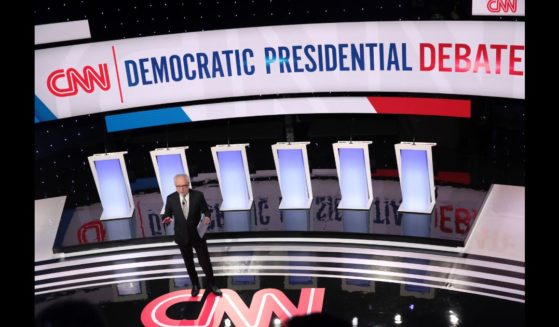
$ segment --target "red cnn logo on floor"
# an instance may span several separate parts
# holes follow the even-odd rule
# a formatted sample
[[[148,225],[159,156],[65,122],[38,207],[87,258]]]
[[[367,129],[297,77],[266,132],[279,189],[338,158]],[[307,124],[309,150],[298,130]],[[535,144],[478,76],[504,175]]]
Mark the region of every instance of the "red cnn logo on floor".
[[[76,68],[59,69],[50,73],[47,79],[47,89],[54,95],[60,97],[72,96],[78,93],[79,88],[88,93],[92,93],[95,89],[95,83],[101,90],[105,91],[109,90],[111,86],[109,76],[107,63],[98,64],[98,72],[90,65],[83,67],[83,71],[81,74]]]
[[[181,326],[198,327],[219,327],[225,312],[234,326],[270,327],[273,312],[283,322],[294,316],[305,315],[313,313],[320,313],[322,310],[325,288],[303,288],[300,293],[299,302],[296,307],[282,291],[275,289],[262,289],[254,294],[251,305],[247,307],[241,298],[235,291],[228,289],[222,289],[223,295],[217,298],[212,292],[207,297],[196,320],[177,320],[169,318],[166,313],[167,309],[176,303],[185,302],[199,302],[203,297],[204,289],[198,297],[192,297],[189,290],[184,290],[172,292],[159,297],[150,302],[143,310],[141,314],[141,321],[145,327]]]

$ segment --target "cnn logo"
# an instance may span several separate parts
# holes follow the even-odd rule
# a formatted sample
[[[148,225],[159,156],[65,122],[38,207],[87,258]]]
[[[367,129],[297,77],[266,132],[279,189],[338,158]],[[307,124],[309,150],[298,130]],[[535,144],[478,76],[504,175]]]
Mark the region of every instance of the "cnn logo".
[[[105,91],[109,90],[111,86],[109,76],[107,63],[98,64],[98,68],[97,72],[92,66],[84,66],[81,74],[76,68],[60,69],[56,70],[49,74],[47,81],[48,90],[54,95],[60,97],[64,97],[76,95],[80,88],[87,93],[92,93],[95,89],[96,84],[101,90]]]
[[[243,300],[234,290],[222,289],[223,297],[218,297],[210,293],[202,305],[199,315],[196,319],[186,319],[176,320],[167,316],[167,311],[172,305],[182,302],[200,302],[205,291],[201,289],[201,297],[192,297],[189,291],[177,291],[165,294],[153,300],[144,307],[141,314],[141,321],[145,327],[166,327],[171,326],[194,327],[220,327],[225,313],[229,318],[234,326],[253,327],[269,327],[274,313],[283,322],[295,316],[322,312],[325,288],[301,288],[298,305],[293,304],[282,291],[275,289],[262,289],[254,294],[251,304],[247,307]]]
[[[489,0],[486,5],[488,10],[493,13],[505,12],[506,13],[510,12],[515,13],[517,12],[518,5],[517,0]]]

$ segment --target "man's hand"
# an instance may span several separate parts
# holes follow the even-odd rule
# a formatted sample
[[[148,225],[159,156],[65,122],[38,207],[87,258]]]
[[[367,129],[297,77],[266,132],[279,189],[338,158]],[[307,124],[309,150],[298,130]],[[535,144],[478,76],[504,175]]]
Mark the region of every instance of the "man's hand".
[[[204,223],[205,225],[209,225],[211,221],[212,220],[208,217],[205,217],[204,219]]]
[[[173,220],[173,218],[169,217],[165,217],[162,221],[162,223],[166,225],[170,224]]]

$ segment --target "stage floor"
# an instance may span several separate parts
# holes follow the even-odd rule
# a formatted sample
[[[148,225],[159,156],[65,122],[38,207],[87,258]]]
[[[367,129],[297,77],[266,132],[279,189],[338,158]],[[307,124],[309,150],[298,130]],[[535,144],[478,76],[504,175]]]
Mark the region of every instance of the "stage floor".
[[[474,255],[466,255],[443,248],[421,248],[384,245],[352,239],[231,239],[211,243],[210,252],[218,283],[229,300],[228,306],[220,307],[212,295],[199,297],[200,301],[189,302],[190,284],[180,254],[173,243],[133,246],[74,256],[36,264],[36,314],[60,305],[65,314],[71,315],[72,302],[84,300],[92,304],[92,308],[106,320],[108,326],[149,326],[204,326],[209,319],[218,313],[212,326],[224,326],[224,319],[230,319],[234,326],[244,326],[244,320],[255,326],[273,326],[274,317],[283,318],[303,312],[308,308],[340,317],[349,323],[356,317],[360,326],[393,326],[399,314],[404,326],[451,326],[450,316],[455,315],[460,321],[459,326],[524,326],[524,266],[522,262]],[[290,314],[279,312],[282,304]],[[314,299],[303,296],[314,291]],[[239,308],[240,315],[233,313]],[[191,322],[199,318],[198,324]]]
[[[524,187],[494,185],[484,200],[474,225],[464,240],[464,247],[415,241],[411,239],[365,237],[356,233],[341,233],[334,236],[324,233],[285,234],[277,233],[244,233],[234,238],[224,233],[208,241],[210,254],[218,284],[224,291],[224,298],[217,299],[212,295],[191,299],[189,295],[190,285],[181,256],[174,242],[165,238],[150,238],[151,242],[136,244],[125,240],[112,246],[84,249],[65,253],[53,253],[47,249],[35,253],[35,298],[36,316],[47,310],[56,311],[58,306],[63,315],[70,316],[89,307],[77,301],[86,301],[92,304],[90,314],[101,315],[109,326],[225,326],[229,322],[234,326],[273,326],[275,317],[284,320],[293,315],[317,311],[337,316],[348,322],[356,321],[358,326],[395,326],[399,320],[402,326],[453,326],[451,321],[458,321],[458,326],[524,326],[525,298],[524,231]],[[198,269],[204,286],[203,272]],[[422,225],[412,225],[423,231]]]

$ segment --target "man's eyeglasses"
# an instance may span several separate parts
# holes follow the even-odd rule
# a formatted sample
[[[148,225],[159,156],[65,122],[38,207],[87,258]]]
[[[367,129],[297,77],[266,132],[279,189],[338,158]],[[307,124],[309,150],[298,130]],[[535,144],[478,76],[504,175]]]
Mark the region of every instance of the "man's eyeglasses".
[[[188,187],[188,185],[176,185],[176,188]]]

